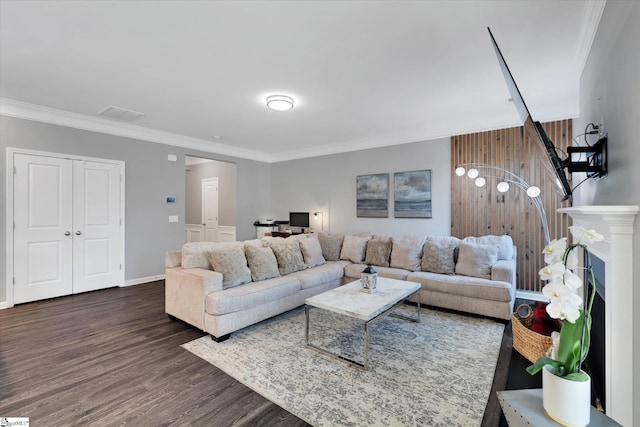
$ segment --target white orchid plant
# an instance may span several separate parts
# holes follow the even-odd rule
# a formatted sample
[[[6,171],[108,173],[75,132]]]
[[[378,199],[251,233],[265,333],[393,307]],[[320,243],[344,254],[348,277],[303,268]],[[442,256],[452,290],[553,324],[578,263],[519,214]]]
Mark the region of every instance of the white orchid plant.
[[[548,244],[543,251],[546,266],[539,271],[540,278],[548,283],[541,290],[550,301],[546,308],[548,314],[553,318],[562,320],[562,324],[559,341],[553,355],[557,354],[556,359],[546,356],[540,357],[534,364],[527,368],[527,372],[533,375],[540,371],[545,365],[552,365],[556,370],[556,375],[574,381],[587,381],[587,376],[580,368],[588,353],[590,344],[591,314],[595,293],[595,283],[588,246],[594,242],[603,240],[603,236],[593,230],[587,230],[576,226],[568,227],[575,243],[569,245],[567,238],[556,239]],[[589,278],[590,289],[586,284],[583,288],[582,278],[574,272],[578,269],[578,259],[574,249],[581,247],[585,253],[584,264],[585,276]],[[581,287],[583,296],[578,295]]]

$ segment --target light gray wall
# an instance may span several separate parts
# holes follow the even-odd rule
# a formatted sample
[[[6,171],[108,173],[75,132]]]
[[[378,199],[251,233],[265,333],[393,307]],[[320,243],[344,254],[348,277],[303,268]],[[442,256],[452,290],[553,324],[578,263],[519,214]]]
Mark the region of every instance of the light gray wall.
[[[184,158],[185,154],[231,162],[237,164],[237,206],[239,211],[236,216],[237,234],[238,239],[248,239],[256,235],[252,224],[256,217],[267,214],[270,210],[269,198],[271,165],[227,156],[223,156],[127,138],[2,116],[0,120],[0,224],[0,273],[0,303],[6,301],[6,218],[6,148],[10,147],[125,161],[125,280],[134,280],[164,273],[164,251],[180,248],[184,241],[185,207],[185,173]],[[174,205],[164,203],[167,195],[175,195],[178,202]],[[168,215],[179,215],[179,223],[168,223]],[[167,162],[167,154],[178,155],[178,162]]]
[[[450,137],[434,140],[400,145],[277,163],[273,164],[272,177],[272,213],[275,219],[288,219],[289,211],[323,212],[325,230],[329,229],[333,232],[355,233],[367,231],[374,233],[393,235],[413,233],[422,233],[436,235],[450,235]],[[433,219],[394,219],[393,214],[393,172],[428,170],[432,170],[432,199]],[[356,176],[389,172],[390,197],[389,218],[356,218]],[[310,221],[313,228],[313,217]]]
[[[200,224],[202,219],[202,192],[201,185],[203,179],[217,177],[219,190],[218,203],[219,207],[218,218],[219,225],[228,226],[236,226],[236,193],[237,189],[236,180],[236,167],[235,163],[216,161],[190,165],[186,167],[186,215],[185,219],[187,224]]]
[[[640,53],[640,1],[608,1],[605,8],[591,51],[580,81],[580,117],[574,121],[574,134],[582,133],[586,125],[591,122],[598,124],[602,117],[608,135],[609,173],[607,177],[598,181],[589,180],[580,186],[575,193],[574,205],[640,205],[640,169],[637,164],[640,151]],[[635,315],[632,330],[635,364],[629,368],[629,374],[634,380],[634,396],[640,396],[640,362],[636,356],[640,354],[640,316]],[[633,282],[633,307],[640,307],[640,219],[636,218],[633,247],[635,263]],[[640,426],[640,407],[635,405],[632,424]]]

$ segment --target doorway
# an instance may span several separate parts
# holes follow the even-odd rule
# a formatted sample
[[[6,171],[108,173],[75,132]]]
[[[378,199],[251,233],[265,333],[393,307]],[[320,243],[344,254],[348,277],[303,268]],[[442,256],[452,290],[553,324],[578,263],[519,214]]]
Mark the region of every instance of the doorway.
[[[191,156],[185,156],[186,187],[185,192],[185,242],[212,241],[234,241],[236,229],[236,164],[234,163]]]

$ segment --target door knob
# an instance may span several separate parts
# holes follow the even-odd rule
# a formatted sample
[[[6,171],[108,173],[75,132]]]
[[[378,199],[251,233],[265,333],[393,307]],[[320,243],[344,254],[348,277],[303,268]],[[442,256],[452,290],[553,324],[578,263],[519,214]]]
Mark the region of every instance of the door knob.
[[[82,234],[81,231],[79,231],[79,230],[74,233],[77,235],[81,235]]]
[[[66,236],[70,236],[71,234],[71,232],[69,231],[67,231],[63,234]]]

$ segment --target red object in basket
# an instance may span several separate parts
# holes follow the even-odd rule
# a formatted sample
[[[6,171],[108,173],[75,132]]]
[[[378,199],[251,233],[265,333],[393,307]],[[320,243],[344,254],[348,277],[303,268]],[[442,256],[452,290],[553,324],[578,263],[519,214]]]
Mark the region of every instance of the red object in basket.
[[[550,336],[552,332],[559,331],[560,328],[557,320],[550,317],[546,310],[547,303],[541,302],[537,302],[533,313],[533,317],[531,326],[531,330],[538,333],[543,335]]]

